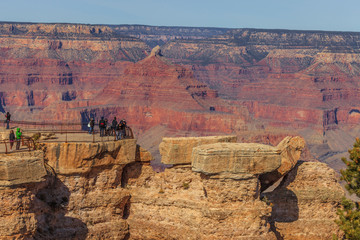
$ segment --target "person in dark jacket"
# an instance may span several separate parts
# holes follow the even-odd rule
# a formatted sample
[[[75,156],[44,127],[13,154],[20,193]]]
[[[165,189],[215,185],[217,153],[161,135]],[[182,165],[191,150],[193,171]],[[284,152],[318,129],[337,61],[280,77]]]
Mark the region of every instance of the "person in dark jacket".
[[[118,128],[117,139],[118,140],[120,140],[126,137],[126,121],[122,119],[123,120],[120,120]]]
[[[16,134],[16,150],[19,150],[20,148],[20,144],[22,136],[22,132],[21,132],[20,128],[17,128],[16,132],[15,136]]]
[[[5,116],[6,118],[5,123],[6,121],[7,125],[6,129],[9,129],[9,125],[11,117],[11,115],[8,111]]]
[[[13,130],[11,130],[9,136],[10,145],[10,149],[11,151],[14,144],[15,140],[15,135]]]
[[[102,118],[101,116],[101,120],[99,122],[100,133],[100,137],[103,137],[105,134],[106,127],[106,123],[103,116]]]
[[[116,132],[115,134],[117,127],[118,123],[115,116],[114,119],[113,118],[111,129],[113,136],[115,136]]]

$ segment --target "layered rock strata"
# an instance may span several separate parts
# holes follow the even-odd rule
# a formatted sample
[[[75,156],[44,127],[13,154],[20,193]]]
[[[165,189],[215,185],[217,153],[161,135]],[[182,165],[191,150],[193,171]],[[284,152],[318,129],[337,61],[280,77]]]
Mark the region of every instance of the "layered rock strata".
[[[6,156],[1,157],[0,162],[0,187],[7,187],[19,185],[29,183],[36,183],[43,182],[47,174],[44,164],[43,151],[38,151],[33,153],[27,154],[13,154]],[[24,171],[19,171],[20,168]]]
[[[28,164],[34,161],[28,156],[34,153],[24,153],[20,155],[10,154],[4,161],[14,156],[19,163],[16,169],[8,167],[8,171],[2,171],[2,178],[8,177],[7,187],[0,190],[4,200],[2,203],[7,212],[2,212],[1,218],[4,223],[0,235],[3,237],[10,236],[22,239],[26,238],[35,239],[126,239],[129,234],[129,226],[126,220],[128,215],[130,194],[129,190],[122,187],[122,173],[125,166],[136,161],[136,140],[130,139],[115,142],[91,143],[50,143],[44,145],[41,157],[42,164]],[[140,150],[138,160],[145,159],[146,151]],[[11,219],[7,215],[11,209],[15,213]],[[7,165],[12,164],[14,161],[8,161]],[[12,193],[14,201],[10,201]],[[5,226],[5,220],[9,222]]]
[[[182,131],[194,133],[198,136],[213,134],[238,134],[245,138],[244,131],[265,130],[271,132],[269,139],[277,137],[280,130],[302,135],[308,142],[312,153],[325,161],[336,152],[345,153],[352,143],[346,144],[349,137],[355,138],[353,128],[360,123],[360,108],[354,103],[359,102],[358,83],[360,72],[359,33],[247,29],[183,28],[140,26],[104,26],[73,24],[46,24],[0,23],[0,112],[10,111],[17,120],[40,119],[44,121],[69,121],[87,124],[89,116],[99,119],[103,115],[111,119],[114,115],[125,117],[143,134],[153,127],[168,127],[168,136],[179,136]],[[151,44],[162,44],[162,55],[169,60],[163,61],[151,57],[144,61],[150,49],[141,39]],[[336,139],[332,137],[334,129],[342,131]],[[108,101],[102,101],[107,95],[112,95]],[[257,140],[265,137],[260,132]],[[268,144],[268,138],[260,142]],[[339,142],[343,142],[341,148],[337,148]]]
[[[116,165],[122,166],[135,161],[136,145],[136,139],[125,139],[127,140],[107,142],[103,144],[95,143],[46,143],[45,158],[48,164],[54,169],[57,174],[65,175],[76,174],[85,174],[91,172],[94,168],[98,168]]]
[[[328,239],[332,233],[342,236],[333,220],[336,218],[336,209],[343,194],[335,173],[324,164],[311,162],[300,162],[285,177],[281,185],[272,192],[264,194],[261,201],[260,178],[261,173],[280,167],[281,161],[280,149],[259,144],[244,144],[246,151],[239,155],[239,143],[219,143],[203,145],[194,148],[192,144],[182,144],[182,148],[190,148],[195,151],[205,151],[210,167],[203,161],[196,167],[201,172],[193,172],[190,164],[177,165],[159,173],[155,172],[150,165],[152,158],[150,153],[136,144],[136,140],[129,139],[114,142],[90,143],[45,143],[41,152],[12,153],[0,159],[11,161],[1,166],[0,176],[2,180],[0,208],[0,238],[9,239],[252,239]],[[228,171],[233,162],[241,171]],[[189,150],[180,149],[183,154],[175,156],[182,159]],[[212,164],[213,159],[225,162],[230,164]],[[43,160],[43,164],[31,164],[35,159]],[[224,145],[223,150],[214,147]],[[189,142],[193,143],[195,139],[189,138]]]
[[[213,144],[203,145],[192,149],[192,170],[196,172],[201,172],[208,175],[217,174],[230,175],[234,175],[235,178],[237,174],[252,174],[256,175],[274,171],[280,167],[281,163],[280,151],[277,148],[267,145],[252,143],[217,143]]]
[[[259,199],[259,180],[253,176],[236,181],[229,179],[212,179],[198,173],[192,172],[190,168],[183,168],[179,167],[168,169],[161,173],[155,174],[150,170],[143,166],[141,172],[136,181],[129,181],[128,186],[132,193],[130,214],[128,220],[130,227],[131,239],[247,239],[276,239],[274,234],[270,232],[267,220],[270,214],[270,208]]]

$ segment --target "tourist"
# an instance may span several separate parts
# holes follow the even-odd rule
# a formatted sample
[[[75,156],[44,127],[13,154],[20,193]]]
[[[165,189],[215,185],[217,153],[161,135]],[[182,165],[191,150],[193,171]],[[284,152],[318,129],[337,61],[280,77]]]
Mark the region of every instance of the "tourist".
[[[116,131],[118,123],[116,119],[116,118],[115,116],[112,122],[111,131],[114,137],[116,135],[115,131]]]
[[[10,149],[11,151],[14,144],[15,139],[15,135],[13,130],[11,130],[9,136],[10,145]]]
[[[20,148],[20,144],[22,136],[22,132],[21,132],[20,128],[17,128],[16,133],[16,150],[19,150]]]
[[[95,123],[93,118],[91,118],[89,123],[88,124],[89,130],[89,134],[93,134],[94,132],[94,127]]]
[[[6,121],[7,125],[6,129],[9,129],[9,126],[11,115],[8,111],[5,116],[6,118],[5,123]]]
[[[125,136],[126,138],[126,122],[123,118],[119,123],[117,136],[117,140],[120,140],[124,138]]]
[[[100,137],[103,137],[105,134],[106,127],[106,123],[103,116],[102,118],[101,116],[101,120],[99,122],[100,133]]]

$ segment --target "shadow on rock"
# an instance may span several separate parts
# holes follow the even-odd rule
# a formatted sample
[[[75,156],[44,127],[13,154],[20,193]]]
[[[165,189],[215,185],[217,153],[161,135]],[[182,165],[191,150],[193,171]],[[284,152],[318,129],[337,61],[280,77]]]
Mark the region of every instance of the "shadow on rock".
[[[48,183],[46,187],[39,190],[34,199],[34,208],[36,215],[37,223],[37,230],[33,239],[80,239],[78,240],[86,239],[88,232],[86,224],[79,219],[66,216],[67,211],[67,207],[69,203],[70,193],[69,189],[55,176],[48,176]]]
[[[298,167],[303,163],[299,162],[294,169],[293,169],[285,176],[280,184],[274,191],[262,194],[262,198],[266,197],[267,201],[271,202],[272,206],[272,212],[269,221],[272,230],[275,234],[278,240],[282,240],[283,238],[277,230],[276,225],[277,222],[293,222],[299,220],[299,215],[298,198],[294,192],[287,187],[294,181],[297,174]]]
[[[142,172],[142,169],[143,165],[139,162],[135,162],[133,163],[127,164],[123,169],[121,176],[121,187],[124,188],[129,184],[131,184],[134,179],[138,179]]]

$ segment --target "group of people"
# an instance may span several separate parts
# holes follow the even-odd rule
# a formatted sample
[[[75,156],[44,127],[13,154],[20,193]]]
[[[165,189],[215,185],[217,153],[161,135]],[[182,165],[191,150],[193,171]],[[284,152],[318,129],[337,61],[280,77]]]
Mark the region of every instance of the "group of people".
[[[126,136],[126,132],[127,124],[125,120],[123,119],[118,122],[115,116],[110,126],[108,123],[108,120],[103,117],[101,117],[101,119],[98,124],[99,124],[100,133],[100,137],[107,136],[116,136],[116,139],[119,140],[124,139]],[[93,134],[94,130],[95,122],[93,118],[91,118],[89,123],[88,124],[89,130],[89,134]]]
[[[10,145],[10,149],[11,151],[15,141],[16,141],[16,150],[19,150],[20,149],[20,145],[22,136],[22,132],[20,128],[17,128],[16,132],[15,134],[13,130],[10,131],[9,137]]]
[[[20,149],[20,145],[22,136],[22,132],[20,128],[17,128],[15,134],[13,130],[10,130],[9,137],[10,146],[10,150],[12,150],[14,144],[16,141],[16,150],[18,150]],[[8,111],[5,115],[5,117],[6,129],[10,129],[10,125],[11,115]]]

